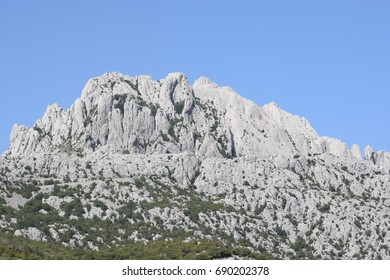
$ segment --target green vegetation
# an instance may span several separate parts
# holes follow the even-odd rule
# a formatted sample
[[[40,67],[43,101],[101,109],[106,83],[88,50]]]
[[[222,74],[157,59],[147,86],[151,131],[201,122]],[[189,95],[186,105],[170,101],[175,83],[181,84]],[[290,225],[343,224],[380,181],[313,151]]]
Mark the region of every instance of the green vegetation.
[[[187,202],[187,209],[186,213],[193,222],[199,222],[199,213],[203,212],[214,211],[222,210],[224,209],[224,205],[219,203],[215,203],[211,201],[204,201],[197,197],[192,197],[192,199]]]
[[[152,103],[150,103],[150,108],[151,112],[154,117],[156,116],[158,110],[158,106],[156,106]]]
[[[174,109],[177,114],[181,114],[182,113],[184,108],[185,102],[183,99],[182,101],[181,101],[174,103]]]
[[[136,209],[136,204],[133,202],[131,201],[124,205],[118,209],[118,214],[119,212],[120,217],[131,218],[133,217],[135,209]]]
[[[70,177],[68,176],[70,175],[65,175],[63,178],[63,182],[66,183],[70,183],[71,181]]]
[[[322,205],[317,205],[317,209],[322,213],[328,213],[330,210],[330,206],[329,204],[326,204]]]
[[[233,155],[228,151],[228,149],[227,145],[228,141],[225,135],[221,135],[217,140],[220,146],[217,146],[217,147],[219,151],[225,159],[226,158],[231,158],[235,155]],[[216,124],[216,126],[214,130],[212,131],[215,131],[216,127],[218,127],[219,124]],[[250,185],[245,185],[245,182],[246,182],[249,184],[246,180],[243,185],[248,186]]]
[[[74,193],[72,189],[70,189],[68,185],[64,185],[60,186],[61,185],[54,184],[54,187],[52,193],[53,196],[56,196],[60,198],[68,197],[73,197],[74,195]]]
[[[61,208],[65,213],[65,217],[69,217],[72,215],[79,217],[81,217],[85,212],[82,204],[79,198],[76,198],[71,201],[72,202],[67,203],[63,203],[61,204]]]
[[[23,185],[19,188],[14,190],[16,191],[16,192],[25,198],[30,199],[32,197],[33,193],[38,191],[40,189],[37,186],[31,183],[29,184]]]
[[[243,258],[258,259],[272,259],[272,255],[254,253],[244,248],[235,248],[224,245],[217,241],[205,240],[186,242],[180,240],[168,241],[159,241],[146,244],[146,245],[138,243],[132,245],[119,248],[118,247],[104,250],[100,253],[103,259],[169,259],[174,260],[181,259],[196,260],[194,259],[203,260],[208,260],[224,258],[235,256]]]
[[[279,226],[278,225],[275,229],[275,231],[279,237],[286,238],[287,236],[287,232],[284,230]]]
[[[102,209],[102,211],[106,211],[108,209],[107,205],[103,202],[99,200],[96,200],[93,202],[95,207]]]
[[[140,106],[142,107],[146,107],[147,105],[147,104],[144,100],[140,99],[138,99],[136,103]]]
[[[160,134],[163,140],[164,141],[168,142],[169,140],[169,139],[167,135],[167,134],[160,132]]]
[[[210,128],[210,132],[215,132],[219,125],[219,123],[216,119],[215,122],[213,124]]]
[[[181,118],[175,118],[169,121],[170,123],[170,125],[167,132],[168,132],[168,133],[173,139],[177,141],[178,140],[176,134],[175,136],[175,132],[174,128],[177,123],[178,125],[178,123],[183,121],[183,120],[182,116]]]
[[[97,259],[108,260],[123,260],[127,259],[146,260],[166,260],[187,259],[191,260],[198,259],[210,260],[235,256],[242,258],[257,259],[273,259],[272,256],[266,253],[254,253],[245,248],[235,248],[224,245],[218,241],[204,240],[184,242],[180,239],[169,241],[163,241],[151,242],[146,244],[140,243],[135,243],[123,246],[108,248],[104,248],[99,251],[95,251],[83,249],[71,249],[52,242],[39,242],[20,237],[16,237],[8,233],[0,232],[0,259],[7,260],[17,259],[28,260],[61,260]]]
[[[14,213],[14,209],[8,206],[6,206],[6,202],[1,196],[0,198],[0,215],[5,215],[6,217]]]
[[[127,94],[117,94],[113,96],[114,100],[114,108],[120,110],[123,115],[124,112],[124,105],[126,101],[127,97]]]
[[[171,125],[168,129],[168,133],[172,138],[176,139],[176,136],[174,131],[174,127]]]
[[[39,228],[59,221],[59,218],[57,214],[57,211],[47,204],[42,202],[43,194],[39,194],[26,203],[20,210],[15,213],[15,217],[17,220],[16,228],[21,229],[31,227],[37,227]],[[45,210],[46,214],[41,213],[40,210]]]
[[[291,246],[292,248],[295,252],[295,256],[292,257],[292,259],[308,259],[312,260],[316,258],[314,256],[313,254],[315,250],[312,246],[307,243],[302,237],[299,237]]]
[[[83,123],[84,127],[86,127],[92,123],[93,122],[91,117],[89,116],[87,116]]]
[[[261,214],[267,206],[267,205],[266,201],[263,205],[260,205],[256,206],[255,211],[255,215],[257,216]]]
[[[138,80],[136,80],[136,84],[133,84],[131,81],[127,80],[123,80],[124,82],[128,84],[131,88],[139,94],[138,84]]]

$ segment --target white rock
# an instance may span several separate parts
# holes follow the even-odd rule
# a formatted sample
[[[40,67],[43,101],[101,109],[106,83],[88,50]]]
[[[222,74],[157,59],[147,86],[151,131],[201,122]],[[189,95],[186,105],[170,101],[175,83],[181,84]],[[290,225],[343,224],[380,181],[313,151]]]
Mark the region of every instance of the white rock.
[[[351,151],[353,156],[357,159],[359,160],[363,160],[363,158],[361,152],[360,146],[358,144],[354,144],[352,147]]]
[[[40,241],[47,241],[46,236],[41,231],[34,227],[28,227],[27,229],[17,230],[15,231],[14,235],[17,236],[21,236],[26,237],[33,240]]]
[[[260,245],[270,251],[274,250],[275,228],[288,235],[278,246],[282,257],[291,251],[291,244],[301,237],[323,258],[329,258],[330,252],[338,247],[334,242],[343,242],[343,258],[350,259],[363,250],[390,260],[390,253],[374,249],[390,242],[390,234],[383,220],[390,215],[390,152],[376,151],[369,145],[364,152],[364,161],[358,145],[353,145],[351,150],[342,140],[319,136],[306,119],[283,111],[275,102],[262,107],[242,97],[228,87],[222,87],[204,77],[199,78],[192,87],[183,73],[173,73],[158,82],[147,76],[131,77],[111,72],[88,81],[81,95],[69,109],[64,110],[57,104],[49,106],[44,115],[32,128],[15,125],[10,136],[10,151],[3,154],[0,163],[0,170],[7,170],[0,180],[17,182],[23,178],[21,173],[28,165],[33,171],[32,178],[44,182],[49,175],[62,181],[65,176],[70,177],[69,188],[73,190],[81,186],[81,191],[74,195],[80,199],[85,212],[84,218],[114,219],[120,215],[118,209],[130,200],[134,205],[159,202],[160,195],[169,197],[170,207],[154,207],[146,211],[138,207],[134,212],[153,225],[161,224],[165,229],[173,230],[177,227],[185,231],[192,231],[194,239],[211,237],[210,233],[205,234],[201,226],[205,226],[217,233],[231,234],[236,240],[246,239],[255,248]],[[186,192],[196,195],[208,205],[219,210],[198,209],[199,225],[191,220],[186,210]],[[72,202],[75,197],[60,198],[51,194],[53,184],[39,187],[39,192],[49,195],[43,202],[58,210],[60,216],[65,216],[60,204]],[[58,230],[49,228],[52,239],[59,240],[59,235],[71,231],[73,238],[65,246],[83,246],[83,235],[64,225],[54,225]],[[138,230],[130,233],[119,230],[115,240],[97,238],[97,242],[108,245],[121,240],[147,241]],[[24,206],[28,200],[15,192],[10,195],[5,189],[0,189],[0,195],[5,198],[7,205],[17,209]],[[14,234],[44,241],[45,235],[37,228],[19,229]],[[93,204],[99,200],[108,207],[105,211]],[[126,217],[129,223],[136,224],[138,219]],[[0,225],[6,228],[12,226],[0,219]],[[158,240],[162,236],[156,233],[149,240]],[[91,242],[86,243],[92,250],[98,248]]]

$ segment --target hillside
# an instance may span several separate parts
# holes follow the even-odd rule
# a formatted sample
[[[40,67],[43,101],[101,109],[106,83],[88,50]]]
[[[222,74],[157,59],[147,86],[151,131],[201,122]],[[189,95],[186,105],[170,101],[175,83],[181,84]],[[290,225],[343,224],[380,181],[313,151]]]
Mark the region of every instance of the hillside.
[[[340,140],[319,136],[306,119],[283,111],[275,102],[261,107],[235,93],[231,88],[220,86],[202,76],[192,86],[183,73],[173,73],[158,82],[147,76],[130,77],[117,73],[108,73],[88,81],[81,95],[68,110],[51,104],[41,119],[31,128],[15,124],[10,137],[10,150],[4,153],[0,162],[0,228],[4,232],[46,243],[56,243],[64,247],[97,252],[138,244],[155,244],[159,242],[175,242],[182,243],[209,240],[229,249],[230,256],[234,250],[249,250],[255,255],[286,259],[389,259],[390,153],[366,147],[363,156],[356,144],[351,149]],[[101,253],[100,258],[108,256]]]

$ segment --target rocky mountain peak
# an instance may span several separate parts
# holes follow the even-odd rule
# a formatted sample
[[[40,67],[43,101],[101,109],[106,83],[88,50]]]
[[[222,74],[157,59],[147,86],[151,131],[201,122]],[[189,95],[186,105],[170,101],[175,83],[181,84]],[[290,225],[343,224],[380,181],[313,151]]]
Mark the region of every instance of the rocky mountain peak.
[[[214,87],[214,88],[218,87],[218,84],[217,84],[206,77],[202,76],[201,76],[194,82],[193,86],[194,88],[205,87]]]
[[[370,161],[374,161],[375,155],[375,151],[371,145],[367,145],[365,149],[364,150],[364,157],[365,159]]]
[[[149,76],[132,77],[113,72],[88,80],[81,95],[68,110],[56,104],[49,106],[43,116],[31,128],[15,124],[10,137],[10,151],[3,154],[0,163],[0,211],[0,228],[34,239],[59,242],[71,247],[99,248],[136,241],[146,242],[180,237],[184,239],[217,239],[225,243],[248,247],[257,252],[270,252],[278,258],[390,258],[386,245],[390,243],[389,226],[386,220],[390,215],[389,191],[390,173],[390,153],[366,147],[363,159],[359,145],[354,145],[351,149],[341,140],[319,135],[305,118],[286,112],[273,102],[262,107],[238,94],[231,88],[220,86],[204,77],[199,78],[192,86],[183,73],[173,73],[158,81]]]
[[[307,120],[284,111],[274,101],[262,107],[249,100],[240,96],[229,87],[222,87],[202,76],[191,86],[186,76],[180,72],[168,74],[166,78],[156,81],[149,76],[130,77],[116,72],[109,72],[103,75],[89,80],[83,90],[80,98],[67,110],[62,110],[58,104],[50,105],[42,119],[38,120],[33,127],[29,129],[23,126],[15,126],[11,134],[11,154],[16,157],[36,154],[55,153],[66,153],[70,155],[85,155],[105,146],[117,153],[128,153],[155,154],[189,152],[201,157],[216,156],[227,157],[255,155],[266,158],[276,154],[289,158],[297,154],[317,154],[328,153],[348,161],[355,160],[363,160],[358,147],[349,148],[346,144],[337,139],[319,136]],[[383,153],[378,162],[376,153],[369,146],[365,152],[365,159],[375,164],[388,165],[387,153]]]
[[[363,160],[362,154],[361,153],[361,149],[359,145],[358,144],[354,144],[352,147],[351,151],[353,156],[359,160]]]

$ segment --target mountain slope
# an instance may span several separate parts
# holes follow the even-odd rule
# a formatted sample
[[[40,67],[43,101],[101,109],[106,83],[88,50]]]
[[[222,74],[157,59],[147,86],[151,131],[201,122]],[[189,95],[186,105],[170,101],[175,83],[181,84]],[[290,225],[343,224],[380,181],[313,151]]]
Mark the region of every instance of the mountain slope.
[[[60,242],[65,246],[82,247],[98,250],[108,246],[124,245],[136,241],[183,239],[214,239],[229,245],[247,247],[256,252],[268,252],[279,258],[389,258],[389,195],[390,153],[366,148],[363,158],[357,145],[350,149],[340,140],[319,136],[306,119],[285,112],[273,102],[262,107],[240,96],[228,87],[221,87],[202,76],[191,86],[183,73],[173,73],[158,82],[147,76],[131,77],[116,73],[108,73],[88,81],[81,95],[69,109],[64,110],[57,105],[50,105],[43,117],[30,128],[14,125],[10,140],[10,151],[3,154],[0,165],[0,200],[1,227],[7,231],[34,239]]]

